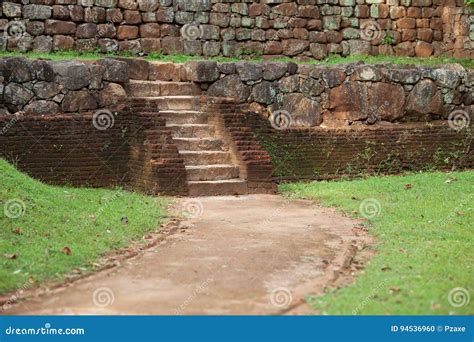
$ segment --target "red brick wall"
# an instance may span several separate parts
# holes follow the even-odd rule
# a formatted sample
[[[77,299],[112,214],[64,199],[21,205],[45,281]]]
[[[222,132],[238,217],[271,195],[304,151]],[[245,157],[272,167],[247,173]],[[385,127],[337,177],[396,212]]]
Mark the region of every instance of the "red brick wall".
[[[358,129],[328,129],[317,127],[304,129],[276,130],[257,114],[247,112],[246,117],[261,144],[269,153],[272,159],[274,180],[326,179],[335,178],[345,175],[353,176],[362,173],[387,173],[392,174],[406,171],[440,169],[474,168],[474,137],[472,128],[459,131],[452,130],[445,122],[436,122],[429,124],[418,123],[371,127],[362,127]]]
[[[58,184],[84,185],[95,187],[107,187],[126,184],[127,181],[130,131],[129,133],[130,118],[125,115],[118,115],[113,126],[105,130],[97,130],[93,125],[93,113],[83,113],[79,115],[31,116],[24,116],[17,119],[13,116],[0,116],[0,125],[3,129],[0,135],[0,155],[13,163],[33,177],[49,183]]]

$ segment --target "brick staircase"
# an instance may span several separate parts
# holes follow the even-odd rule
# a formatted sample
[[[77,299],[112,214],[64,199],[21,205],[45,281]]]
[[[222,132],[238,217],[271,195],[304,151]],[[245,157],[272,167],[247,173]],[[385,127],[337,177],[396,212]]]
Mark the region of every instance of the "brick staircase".
[[[216,195],[239,195],[248,193],[247,182],[241,175],[239,161],[221,135],[215,124],[206,111],[201,109],[201,88],[192,82],[138,81],[130,81],[126,88],[132,111],[144,111],[155,114],[166,121],[166,129],[170,131],[171,137],[171,144],[175,145],[179,153],[179,157],[184,160],[188,195],[193,196]],[[153,140],[153,136],[147,136],[148,144],[154,145],[161,143]],[[151,159],[152,164],[157,162]]]

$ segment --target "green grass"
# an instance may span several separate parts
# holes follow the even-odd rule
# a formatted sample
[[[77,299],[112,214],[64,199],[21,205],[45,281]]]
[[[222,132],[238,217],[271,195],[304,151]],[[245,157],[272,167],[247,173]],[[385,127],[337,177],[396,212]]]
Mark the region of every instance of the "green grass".
[[[282,58],[266,59],[256,56],[242,56],[241,58],[219,57],[209,57],[182,55],[165,55],[158,53],[152,53],[145,57],[147,60],[178,63],[183,63],[193,60],[211,60],[219,62],[236,62],[245,59],[253,62],[270,61],[274,61],[295,62],[301,64],[311,64],[334,65],[346,63],[362,61],[369,64],[386,63],[390,63],[402,65],[410,64],[421,65],[428,65],[432,66],[437,65],[453,63],[458,63],[469,69],[474,68],[474,61],[468,58],[462,59],[447,57],[432,57],[426,58],[408,57],[386,56],[351,56],[345,57],[335,56],[330,56],[323,60],[315,60],[301,61],[291,58]],[[79,52],[71,51],[48,53],[35,53],[31,52],[25,53],[0,51],[0,57],[5,57],[22,56],[34,59],[67,60],[73,59],[94,60],[106,57],[137,57],[129,53],[113,54],[115,53],[105,54],[97,52]]]
[[[71,271],[78,268],[84,272],[92,270],[94,262],[103,255],[115,249],[127,246],[133,241],[140,239],[147,232],[157,230],[160,221],[165,217],[167,200],[119,190],[56,187],[43,184],[19,172],[4,160],[0,158],[0,294],[23,287],[31,278],[33,281],[58,280]],[[10,218],[23,212],[14,210],[16,204],[24,205],[24,213],[17,218]],[[123,217],[128,217],[128,224],[121,223]],[[64,253],[69,247],[71,254]]]
[[[380,204],[379,215],[373,217],[367,222],[370,233],[376,237],[376,254],[366,268],[357,275],[355,283],[344,288],[329,290],[323,297],[309,297],[309,302],[317,311],[328,314],[474,314],[474,171],[462,172],[444,173],[439,172],[398,176],[370,177],[366,179],[350,181],[284,184],[280,186],[281,192],[292,197],[316,199],[325,206],[334,206],[351,215],[361,217],[361,202],[366,199],[376,199]],[[459,308],[451,306],[448,300],[448,293],[455,287],[462,287],[470,292],[470,303]]]

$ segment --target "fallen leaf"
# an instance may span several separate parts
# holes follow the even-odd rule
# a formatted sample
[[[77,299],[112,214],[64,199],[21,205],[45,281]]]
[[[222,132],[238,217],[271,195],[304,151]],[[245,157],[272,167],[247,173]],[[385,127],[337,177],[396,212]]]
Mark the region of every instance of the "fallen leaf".
[[[405,184],[404,188],[407,190],[412,189],[413,185],[412,187],[412,184],[408,184],[410,183],[406,184]]]
[[[8,259],[15,259],[17,258],[19,254],[17,253],[10,254],[6,253],[2,255],[4,256],[4,257]]]
[[[21,228],[19,227],[15,228],[11,231],[15,234],[20,235],[23,233]]]
[[[68,247],[66,246],[62,248],[61,252],[67,255],[71,255],[72,254],[72,250]]]
[[[390,287],[389,289],[391,293],[397,293],[401,291],[402,290],[398,287]]]

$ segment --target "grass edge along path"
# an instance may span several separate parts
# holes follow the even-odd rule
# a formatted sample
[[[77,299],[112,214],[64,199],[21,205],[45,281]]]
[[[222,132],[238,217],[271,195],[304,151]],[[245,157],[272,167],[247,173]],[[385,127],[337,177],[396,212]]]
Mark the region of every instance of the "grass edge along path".
[[[347,181],[282,184],[279,188],[282,193],[290,197],[315,199],[325,206],[336,207],[355,217],[366,216],[369,232],[375,236],[377,243],[375,247],[377,254],[356,277],[355,283],[340,289],[329,289],[325,295],[319,297],[309,296],[308,301],[317,312],[324,314],[383,314],[392,315],[423,314],[427,315],[450,314],[474,314],[474,308],[474,204],[474,171],[445,173],[438,172],[397,176],[380,176],[359,180]]]
[[[94,269],[94,263],[102,256],[116,249],[129,246],[132,242],[140,240],[148,232],[157,231],[160,223],[166,216],[167,198],[155,198],[119,189],[98,189],[51,186],[41,183],[18,171],[4,160],[0,160],[0,294],[19,289],[27,285],[53,280],[60,280],[71,271],[85,273]]]

